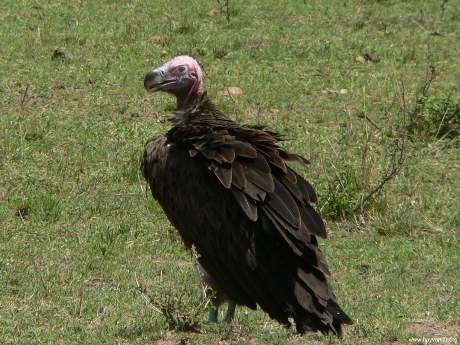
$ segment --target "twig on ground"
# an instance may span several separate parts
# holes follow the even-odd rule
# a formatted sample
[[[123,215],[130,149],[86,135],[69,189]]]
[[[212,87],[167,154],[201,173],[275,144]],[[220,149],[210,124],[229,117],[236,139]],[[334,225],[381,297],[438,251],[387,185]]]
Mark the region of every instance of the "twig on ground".
[[[23,96],[21,100],[21,103],[20,106],[22,110],[24,107],[25,102],[28,94],[28,89],[29,91],[30,84],[27,84],[26,88],[23,94]]]
[[[367,120],[374,128],[380,131],[382,130],[378,125],[363,112],[361,112],[356,115],[360,118],[363,118]]]
[[[136,283],[138,284],[135,288],[140,294],[143,298],[148,306],[152,308],[154,311],[160,314],[162,314],[162,312],[155,304],[153,300],[150,296],[146,294],[146,292],[145,288],[140,285],[136,277]]]
[[[228,23],[230,23],[230,15],[229,0],[216,0],[220,7],[221,11],[224,15],[227,22]]]
[[[375,195],[381,191],[385,185],[391,180],[398,175],[402,168],[406,157],[405,144],[405,138],[406,137],[402,136],[395,139],[394,145],[394,149],[391,154],[390,164],[386,172],[381,179],[380,183],[376,186],[365,196],[358,201],[354,208],[355,212],[363,208],[366,203]]]

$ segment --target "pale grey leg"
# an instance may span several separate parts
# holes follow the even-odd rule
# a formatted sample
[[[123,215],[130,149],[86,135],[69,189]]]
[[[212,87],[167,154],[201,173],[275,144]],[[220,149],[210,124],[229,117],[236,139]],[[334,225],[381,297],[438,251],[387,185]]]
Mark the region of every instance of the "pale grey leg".
[[[208,323],[217,323],[218,321],[218,307],[216,306],[212,306],[209,311],[208,318]]]
[[[236,304],[232,302],[229,302],[228,305],[226,313],[224,318],[223,321],[228,323],[232,321],[234,317],[235,314]]]

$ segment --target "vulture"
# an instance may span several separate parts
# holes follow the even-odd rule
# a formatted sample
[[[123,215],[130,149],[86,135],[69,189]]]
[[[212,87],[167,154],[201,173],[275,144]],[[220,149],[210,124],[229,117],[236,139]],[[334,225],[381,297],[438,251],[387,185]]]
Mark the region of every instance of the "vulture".
[[[312,185],[290,167],[290,163],[308,164],[307,159],[281,148],[282,136],[263,127],[239,124],[217,109],[208,97],[203,85],[203,72],[198,62],[190,56],[177,56],[170,61],[148,72],[144,79],[144,87],[149,92],[162,91],[176,96],[177,108],[169,120],[172,126],[165,135],[153,136],[145,145],[141,168],[153,195],[179,233],[186,247],[196,251],[202,277],[216,293],[213,307],[209,313],[209,322],[217,322],[219,304],[225,301],[229,302],[225,322],[233,318],[236,304],[254,309],[259,307],[273,319],[286,326],[294,322],[298,333],[302,334],[309,331],[342,336],[342,325],[353,322],[340,307],[328,280],[329,271],[325,257],[318,247],[317,237],[327,237],[324,222],[312,204],[318,199]]]

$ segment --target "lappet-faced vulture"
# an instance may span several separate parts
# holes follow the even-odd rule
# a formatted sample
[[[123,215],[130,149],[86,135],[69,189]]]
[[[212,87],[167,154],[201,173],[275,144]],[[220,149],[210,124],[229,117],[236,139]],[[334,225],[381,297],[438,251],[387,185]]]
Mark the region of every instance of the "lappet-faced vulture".
[[[179,56],[146,74],[144,84],[148,92],[163,91],[177,96],[177,110],[170,120],[173,126],[165,135],[155,136],[146,143],[142,165],[143,174],[150,186],[151,192],[179,233],[186,246],[195,248],[204,278],[217,292],[216,307],[210,311],[209,321],[217,321],[217,307],[224,297],[230,302],[225,319],[231,321],[237,304],[254,309],[258,306],[272,318],[286,326],[293,318],[298,332],[319,331],[341,336],[343,324],[352,324],[351,320],[339,306],[327,278],[329,271],[324,255],[319,249],[316,236],[326,237],[326,230],[322,219],[312,206],[317,197],[310,183],[288,166],[292,162],[307,164],[307,160],[280,147],[281,135],[257,126],[242,125],[232,120],[216,108],[207,96],[202,83],[203,74],[199,64],[190,56]]]

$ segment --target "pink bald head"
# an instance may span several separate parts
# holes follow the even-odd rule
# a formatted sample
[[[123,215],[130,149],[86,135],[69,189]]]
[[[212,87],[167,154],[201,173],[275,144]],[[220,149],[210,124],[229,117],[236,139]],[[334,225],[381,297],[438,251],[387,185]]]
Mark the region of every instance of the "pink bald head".
[[[198,62],[193,58],[189,56],[185,55],[181,55],[174,58],[167,63],[167,65],[171,68],[176,68],[182,65],[188,67],[190,72],[192,73],[194,72],[199,82],[202,83],[203,75],[202,69],[201,68]]]
[[[161,66],[151,71],[145,76],[144,83],[145,88],[149,91],[163,91],[174,94],[177,99],[177,105],[178,109],[186,108],[197,96],[203,93],[203,73],[201,68],[197,61],[190,56],[182,55],[183,56],[178,56]]]
[[[197,94],[201,94],[203,91],[202,81],[203,77],[203,73],[201,68],[199,64],[196,60],[189,56],[185,55],[181,55],[174,58],[168,63],[169,68],[177,70],[182,66],[186,66],[188,69],[188,73],[192,76],[196,77],[196,82],[193,83],[192,86],[187,94],[186,100],[190,99],[190,97]]]

